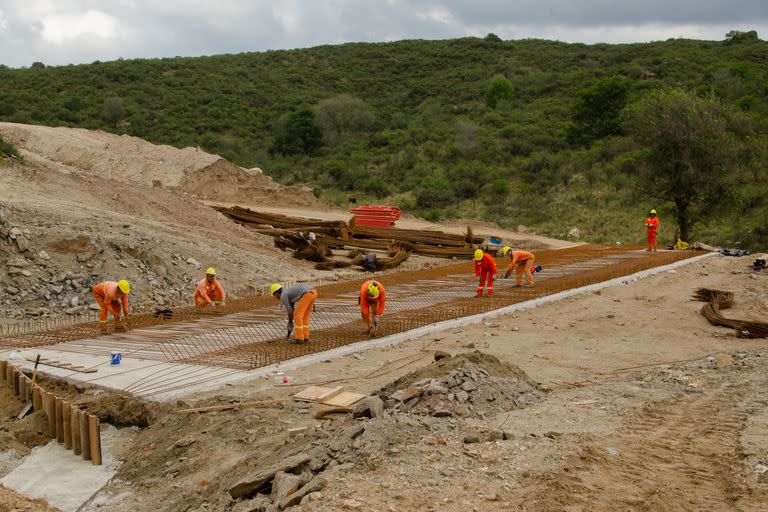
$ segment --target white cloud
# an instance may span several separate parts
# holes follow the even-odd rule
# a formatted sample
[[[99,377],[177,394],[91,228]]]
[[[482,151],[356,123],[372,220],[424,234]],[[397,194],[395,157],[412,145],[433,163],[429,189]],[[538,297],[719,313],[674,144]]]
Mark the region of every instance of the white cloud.
[[[79,38],[83,36],[95,35],[101,38],[108,39],[116,37],[119,26],[118,20],[110,15],[94,10],[89,10],[83,13],[77,14],[52,15],[43,17],[41,21],[43,27],[42,36],[46,41],[58,43]]]
[[[0,32],[2,32],[6,30],[8,26],[7,18],[2,10],[0,8]]]

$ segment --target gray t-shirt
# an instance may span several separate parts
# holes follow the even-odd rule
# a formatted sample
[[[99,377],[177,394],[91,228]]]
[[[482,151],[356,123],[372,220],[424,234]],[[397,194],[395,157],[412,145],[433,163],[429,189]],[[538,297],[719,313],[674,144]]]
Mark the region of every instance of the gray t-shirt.
[[[292,319],[296,302],[298,302],[304,294],[312,290],[311,286],[301,284],[297,284],[284,289],[281,295],[281,302],[286,309],[289,319]]]

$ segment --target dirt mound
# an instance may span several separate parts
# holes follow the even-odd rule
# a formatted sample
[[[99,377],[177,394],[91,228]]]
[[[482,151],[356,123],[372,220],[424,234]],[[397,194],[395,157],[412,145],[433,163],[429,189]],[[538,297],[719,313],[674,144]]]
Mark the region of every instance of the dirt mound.
[[[165,145],[156,145],[136,137],[111,134],[106,132],[72,128],[37,126],[12,123],[0,123],[0,136],[18,147],[24,157],[32,161],[50,162],[72,170],[78,170],[97,177],[148,187],[174,189],[209,199],[225,201],[245,201],[255,199],[261,202],[301,205],[321,205],[310,189],[303,187],[283,187],[257,169],[244,169],[218,156],[207,153],[198,148],[177,148]]]
[[[476,416],[480,417],[523,407],[539,400],[542,395],[535,382],[517,366],[502,362],[493,356],[476,351],[471,353],[445,357],[426,367],[400,378],[382,390],[381,395],[398,411],[430,416],[447,417],[453,416],[464,417]]]

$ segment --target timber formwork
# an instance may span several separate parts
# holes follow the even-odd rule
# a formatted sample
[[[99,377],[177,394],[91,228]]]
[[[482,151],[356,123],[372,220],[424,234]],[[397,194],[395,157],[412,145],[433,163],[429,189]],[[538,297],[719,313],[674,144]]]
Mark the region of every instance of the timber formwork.
[[[231,301],[224,308],[199,310],[190,308],[174,311],[171,319],[146,313],[131,319],[131,331],[99,336],[98,323],[93,322],[4,337],[0,345],[24,349],[45,346],[54,350],[108,357],[111,352],[121,352],[124,357],[219,366],[247,370],[369,339],[357,303],[357,294],[364,279],[318,286],[317,310],[311,317],[311,342],[303,345],[286,344],[286,314],[272,297],[256,296]],[[537,275],[535,288],[512,288],[513,278],[497,280],[493,297],[474,298],[477,283],[471,262],[423,270],[387,274],[381,278],[387,290],[387,303],[385,315],[376,332],[377,337],[399,333],[440,321],[481,313],[566,290],[623,276],[697,255],[694,251],[668,251],[649,253],[635,248],[587,245],[569,249],[536,251],[536,263],[544,267],[543,273]],[[503,275],[506,269],[505,259],[497,258],[498,274]],[[374,272],[369,278],[378,279]]]

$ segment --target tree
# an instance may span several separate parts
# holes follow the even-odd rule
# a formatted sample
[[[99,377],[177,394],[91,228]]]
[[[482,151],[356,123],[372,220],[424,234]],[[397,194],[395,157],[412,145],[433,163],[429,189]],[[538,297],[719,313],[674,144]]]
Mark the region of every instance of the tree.
[[[737,43],[741,42],[754,41],[758,40],[758,34],[756,30],[748,31],[742,31],[732,30],[725,34],[725,43]]]
[[[111,124],[116,128],[118,124],[125,116],[124,100],[121,98],[113,97],[111,98],[107,98],[104,102],[103,117],[105,121]]]
[[[322,131],[315,121],[315,115],[313,111],[309,109],[303,109],[289,114],[283,118],[278,127],[274,142],[270,149],[272,153],[279,153],[285,155],[305,154],[310,155],[314,153],[323,145],[322,138]]]
[[[487,90],[485,99],[486,103],[489,108],[496,108],[498,102],[502,100],[511,101],[514,96],[514,88],[510,81],[502,75],[497,75],[491,82]]]
[[[598,81],[595,85],[581,90],[578,95],[573,115],[573,124],[569,131],[568,138],[572,143],[581,144],[587,144],[610,135],[615,135],[621,133],[621,111],[626,106],[631,86],[631,79],[615,76]]]
[[[326,142],[332,144],[339,144],[350,138],[371,130],[375,121],[375,117],[362,99],[344,94],[320,102],[317,109],[317,122],[322,127]]]
[[[465,160],[473,160],[480,148],[480,135],[477,125],[465,120],[460,120],[457,124],[457,131],[456,142]]]
[[[716,206],[729,194],[729,179],[735,169],[748,163],[752,152],[750,139],[751,125],[748,118],[733,108],[722,103],[714,96],[700,97],[682,90],[659,90],[651,93],[625,110],[625,126],[634,139],[644,148],[640,178],[649,197],[672,202],[681,238],[688,241],[692,226],[704,216],[716,216]]]
[[[502,39],[497,35],[494,33],[490,32],[485,36],[484,41],[497,42],[502,42]]]

